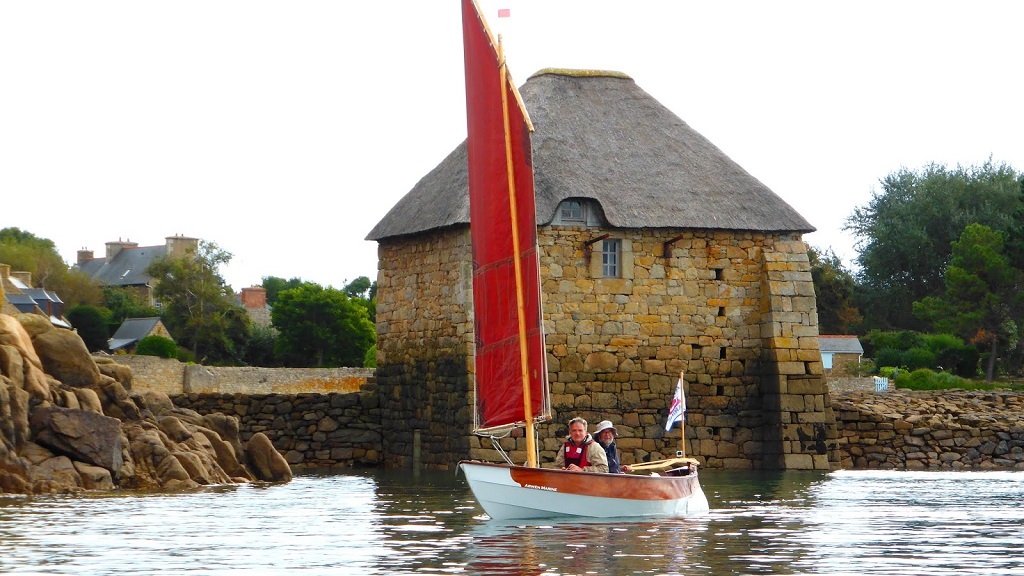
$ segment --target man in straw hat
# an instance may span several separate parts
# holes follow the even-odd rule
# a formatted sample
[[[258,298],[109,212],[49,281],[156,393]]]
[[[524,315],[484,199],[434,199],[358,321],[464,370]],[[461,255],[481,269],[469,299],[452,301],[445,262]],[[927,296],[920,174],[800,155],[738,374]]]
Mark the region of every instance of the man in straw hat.
[[[621,465],[619,459],[617,447],[614,440],[617,435],[617,431],[608,419],[599,423],[593,435],[601,446],[605,451],[608,464],[608,472],[613,473],[622,473],[631,471],[630,465]]]

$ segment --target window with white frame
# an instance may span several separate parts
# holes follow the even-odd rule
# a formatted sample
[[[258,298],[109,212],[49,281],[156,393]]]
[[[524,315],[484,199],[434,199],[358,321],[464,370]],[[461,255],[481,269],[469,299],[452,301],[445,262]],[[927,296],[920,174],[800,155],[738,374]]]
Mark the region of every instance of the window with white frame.
[[[622,265],[621,251],[622,244],[620,239],[606,239],[602,241],[601,259],[602,267],[602,276],[606,278],[617,278],[621,277]]]

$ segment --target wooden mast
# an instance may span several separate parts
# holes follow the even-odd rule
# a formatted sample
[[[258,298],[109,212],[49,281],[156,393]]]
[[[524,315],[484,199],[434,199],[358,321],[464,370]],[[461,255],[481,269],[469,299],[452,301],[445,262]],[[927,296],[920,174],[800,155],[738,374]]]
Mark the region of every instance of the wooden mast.
[[[500,75],[505,146],[508,178],[508,192],[512,233],[513,253],[516,287],[516,301],[518,316],[519,344],[523,394],[527,461],[529,467],[538,467],[529,376],[528,348],[522,271],[515,182],[515,173],[511,143],[510,122],[508,111],[507,68],[504,56],[501,35],[499,35],[497,49],[500,68]]]

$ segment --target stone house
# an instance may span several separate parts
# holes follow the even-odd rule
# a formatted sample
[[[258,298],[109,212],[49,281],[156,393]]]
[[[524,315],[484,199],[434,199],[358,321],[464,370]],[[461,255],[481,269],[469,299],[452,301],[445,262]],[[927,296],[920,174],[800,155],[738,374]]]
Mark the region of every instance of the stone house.
[[[845,375],[850,375],[853,369],[859,366],[864,353],[863,348],[856,335],[819,335],[819,341],[824,371],[828,374],[836,376]]]
[[[672,456],[679,447],[678,427],[666,435],[664,421],[677,379],[684,373],[687,406],[686,451],[709,467],[829,469],[837,464],[836,430],[822,371],[813,285],[802,235],[815,229],[788,204],[623,74],[591,71],[542,70],[520,88],[536,132],[532,136],[544,324],[553,420],[539,427],[541,462],[550,462],[565,435],[567,419],[579,415],[591,422],[610,418],[620,431],[619,445],[626,463]],[[392,466],[405,466],[419,449],[425,465],[447,469],[463,458],[496,459],[488,441],[471,435],[474,331],[466,142],[462,143],[412,188],[366,237],[378,242],[377,381],[385,431],[385,462]],[[503,445],[517,462],[525,461],[525,442],[518,430]]]
[[[148,336],[154,335],[163,337],[173,341],[173,338],[159,317],[150,317],[146,318],[128,318],[118,328],[113,337],[108,340],[108,348],[111,352],[124,351],[132,354],[139,341]]]
[[[155,280],[145,272],[146,268],[156,260],[168,255],[179,257],[198,250],[199,239],[177,235],[166,237],[163,245],[140,247],[137,242],[117,240],[106,243],[104,257],[96,258],[93,251],[86,249],[79,250],[74,267],[105,286],[114,286],[132,289],[142,300],[150,305],[158,305],[153,296]]]

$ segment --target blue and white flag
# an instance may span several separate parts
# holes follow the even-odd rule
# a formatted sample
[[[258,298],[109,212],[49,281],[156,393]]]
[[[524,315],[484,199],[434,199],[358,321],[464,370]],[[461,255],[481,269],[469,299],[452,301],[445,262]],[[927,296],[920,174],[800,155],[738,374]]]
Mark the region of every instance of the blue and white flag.
[[[685,397],[683,390],[683,377],[682,373],[677,384],[674,397],[671,403],[665,428],[669,432],[676,422],[680,422],[684,421],[686,408]]]

